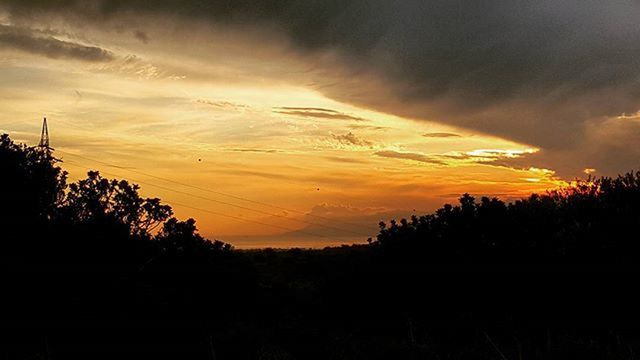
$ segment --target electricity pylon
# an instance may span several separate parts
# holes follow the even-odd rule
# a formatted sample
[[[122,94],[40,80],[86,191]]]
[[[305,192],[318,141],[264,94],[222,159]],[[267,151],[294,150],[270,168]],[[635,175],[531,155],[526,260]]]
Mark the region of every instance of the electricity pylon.
[[[48,118],[44,117],[41,133],[41,136],[40,141],[38,147],[39,147],[45,150],[53,150],[50,146],[49,134],[48,131],[47,119]]]

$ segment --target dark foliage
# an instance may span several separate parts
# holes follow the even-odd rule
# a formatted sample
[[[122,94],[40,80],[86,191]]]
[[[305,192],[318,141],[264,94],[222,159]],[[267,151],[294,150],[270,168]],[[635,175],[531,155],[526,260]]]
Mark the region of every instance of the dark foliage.
[[[161,204],[159,199],[141,198],[138,194],[139,186],[130,184],[124,180],[119,181],[103,179],[97,171],[90,171],[87,178],[70,185],[63,205],[59,210],[63,220],[69,221],[75,224],[88,224],[100,226],[104,225],[113,226],[118,225],[129,230],[130,236],[148,238],[153,230],[165,221],[173,214],[170,206]]]
[[[431,214],[419,217],[414,215],[410,220],[391,221],[389,225],[381,222],[379,235],[372,245],[382,247],[386,253],[404,257],[413,256],[420,261],[432,264],[443,263],[468,263],[563,264],[636,264],[640,253],[640,243],[634,235],[640,223],[640,173],[632,173],[614,178],[586,179],[564,189],[556,190],[543,195],[534,194],[527,198],[507,204],[496,198],[482,197],[479,202],[467,193],[461,197],[457,206],[446,205]]]
[[[241,305],[243,301],[231,302],[229,297],[220,296],[220,292],[242,297],[251,283],[246,271],[230,271],[226,268],[244,269],[233,253],[230,245],[217,241],[209,241],[199,235],[193,219],[180,221],[172,217],[172,209],[155,198],[141,198],[138,186],[123,180],[108,180],[95,171],[89,172],[86,179],[67,185],[65,173],[49,149],[28,147],[13,143],[5,134],[0,139],[0,281],[3,285],[2,310],[3,327],[25,330],[31,337],[31,329],[68,329],[70,334],[78,337],[77,329],[85,329],[94,334],[99,329],[175,329],[185,327],[215,331],[228,319],[229,313],[218,310]]]
[[[216,253],[230,251],[232,247],[219,241],[210,242],[198,235],[193,218],[183,222],[171,217],[173,213],[170,206],[162,204],[158,198],[143,198],[138,194],[139,186],[123,180],[111,180],[103,178],[97,171],[88,171],[87,178],[68,185],[66,181],[67,174],[59,166],[59,160],[53,157],[49,149],[14,144],[6,134],[0,137],[0,156],[3,172],[0,178],[0,193],[2,201],[0,208],[0,227],[5,235],[3,255],[8,258],[14,256],[24,263],[36,262],[47,259],[51,262],[65,263],[78,261],[95,263],[98,257],[109,263],[131,264],[132,255],[143,257],[154,251],[180,258],[185,249],[193,249],[189,256],[212,256]],[[162,230],[159,234],[153,233],[160,226]]]
[[[36,231],[51,222],[64,198],[64,190],[66,186],[66,173],[54,164],[58,162],[47,153],[38,149],[16,144],[4,133],[0,138],[0,168],[2,172],[0,179],[0,186],[2,206],[0,206],[0,224],[6,239],[3,246],[19,246],[15,240],[16,234],[36,236]]]
[[[238,251],[220,241],[209,241],[198,234],[194,219],[183,221],[173,218],[171,208],[155,198],[141,198],[136,184],[102,178],[98,172],[89,172],[87,178],[67,186],[65,173],[49,150],[16,145],[5,135],[0,138],[0,270],[0,320],[10,335],[0,338],[0,353],[11,359],[107,359],[128,357],[163,359],[633,359],[640,346],[640,298],[636,290],[640,251],[636,234],[640,215],[640,175],[632,173],[613,179],[588,179],[568,188],[506,204],[498,199],[462,197],[458,206],[446,205],[432,214],[381,225],[380,235],[369,244],[319,250],[272,250]]]

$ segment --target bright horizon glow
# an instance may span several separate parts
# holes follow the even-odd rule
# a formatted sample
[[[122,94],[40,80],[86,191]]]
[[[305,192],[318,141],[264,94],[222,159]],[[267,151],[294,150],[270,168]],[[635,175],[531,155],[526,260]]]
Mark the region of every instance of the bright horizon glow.
[[[48,117],[51,142],[72,182],[85,176],[88,169],[99,170],[105,177],[126,179],[139,183],[145,196],[158,197],[173,207],[178,218],[194,217],[203,236],[229,242],[240,248],[269,247],[313,247],[366,242],[367,237],[376,235],[379,221],[427,213],[467,192],[475,196],[497,196],[506,201],[563,184],[551,169],[510,166],[504,162],[538,152],[536,147],[429,121],[418,121],[342,102],[326,97],[307,75],[308,59],[290,52],[286,45],[256,45],[248,39],[231,35],[204,53],[197,38],[193,44],[170,40],[146,44],[90,31],[82,37],[61,34],[57,39],[107,47],[115,59],[105,63],[87,63],[70,59],[54,59],[11,49],[0,49],[0,109],[0,132],[8,132],[15,141],[37,144],[42,117]],[[187,187],[162,181],[158,177],[194,186]],[[222,196],[216,193],[231,194],[254,202]]]

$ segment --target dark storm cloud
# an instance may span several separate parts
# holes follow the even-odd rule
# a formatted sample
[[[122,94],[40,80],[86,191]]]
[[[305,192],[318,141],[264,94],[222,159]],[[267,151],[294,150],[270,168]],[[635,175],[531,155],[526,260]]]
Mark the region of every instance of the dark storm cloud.
[[[59,40],[53,37],[36,34],[28,30],[7,26],[0,25],[0,45],[5,47],[19,50],[52,58],[66,58],[92,62],[109,61],[113,59],[112,54],[108,51],[97,47],[89,46],[85,46],[81,44]]]
[[[148,15],[195,19],[244,27],[270,26],[286,34],[301,53],[311,55],[320,50],[331,50],[340,55],[343,76],[339,86],[321,87],[322,83],[336,79],[312,79],[325,94],[336,99],[412,118],[435,120],[515,140],[541,148],[541,152],[530,158],[554,167],[576,166],[605,167],[622,171],[638,164],[635,156],[619,156],[610,150],[638,148],[640,136],[625,136],[613,130],[624,127],[634,135],[640,135],[640,125],[633,123],[622,125],[609,122],[608,118],[624,113],[635,113],[640,106],[640,1],[552,0],[515,1],[511,0],[407,0],[395,2],[384,0],[267,0],[263,1],[147,0],[95,0],[91,1],[55,0],[0,0],[15,18],[27,19],[37,13],[55,12],[66,18],[87,19],[96,27],[104,20],[132,13],[138,18]],[[599,137],[612,133],[620,138],[618,144]],[[595,157],[583,155],[595,149],[606,153]],[[603,126],[616,128],[609,132],[593,130]],[[326,113],[311,112],[319,117]]]

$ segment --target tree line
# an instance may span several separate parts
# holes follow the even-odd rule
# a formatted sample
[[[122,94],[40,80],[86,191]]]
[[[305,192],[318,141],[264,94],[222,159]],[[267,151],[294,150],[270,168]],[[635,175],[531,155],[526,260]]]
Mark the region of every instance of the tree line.
[[[391,256],[414,257],[425,263],[600,263],[634,263],[640,253],[640,246],[633,236],[640,219],[640,173],[631,172],[614,178],[606,177],[578,180],[570,186],[507,203],[497,198],[482,197],[478,200],[468,193],[460,197],[458,205],[447,204],[430,214],[380,223],[380,231],[375,239],[369,239],[370,247]],[[20,245],[19,238],[38,239],[37,232],[64,233],[64,238],[97,237],[106,241],[99,252],[103,254],[121,238],[133,243],[151,243],[165,254],[201,257],[231,251],[232,246],[219,240],[209,241],[199,235],[193,219],[181,221],[173,217],[173,209],[156,198],[142,198],[139,193],[139,186],[124,180],[105,179],[98,171],[89,171],[86,178],[67,184],[67,174],[49,150],[17,144],[6,135],[0,136],[0,158],[4,172],[0,177],[3,205],[0,209],[1,229],[9,240],[3,246]],[[64,252],[76,253],[68,248]]]
[[[83,261],[121,263],[136,257],[140,259],[154,255],[164,257],[198,259],[202,261],[231,251],[232,246],[218,240],[210,241],[199,235],[193,219],[182,221],[174,217],[171,206],[164,204],[157,198],[144,198],[139,193],[139,186],[124,180],[109,179],[102,177],[98,171],[88,171],[87,178],[68,184],[67,174],[49,149],[16,144],[5,134],[0,136],[0,160],[3,172],[0,176],[0,191],[2,195],[2,205],[0,209],[0,228],[5,236],[3,244],[5,257],[17,256],[20,261],[35,259],[52,261],[57,259],[64,263]]]
[[[573,185],[507,203],[497,198],[482,197],[479,201],[468,193],[460,197],[458,206],[447,204],[430,214],[380,223],[380,232],[375,240],[369,240],[372,246],[381,248],[388,253],[405,257],[418,257],[421,261],[429,263],[480,263],[591,264],[637,264],[640,254],[640,243],[636,237],[640,220],[640,173],[630,172],[613,178],[606,177],[577,180]]]

